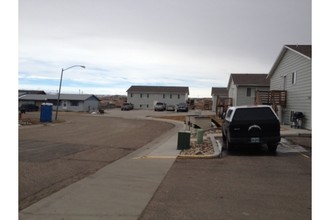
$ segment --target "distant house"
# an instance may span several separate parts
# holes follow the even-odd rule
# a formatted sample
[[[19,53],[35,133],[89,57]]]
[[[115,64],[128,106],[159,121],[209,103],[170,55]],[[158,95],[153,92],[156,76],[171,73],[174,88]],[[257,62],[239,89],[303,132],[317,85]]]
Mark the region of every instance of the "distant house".
[[[269,90],[270,85],[270,81],[267,77],[268,74],[242,74],[232,73],[229,80],[227,88],[228,88],[228,97],[233,99],[232,100],[232,105],[234,106],[245,105],[250,105],[255,104],[255,94],[257,90],[265,90],[265,91]]]
[[[81,94],[62,94],[60,95],[59,104],[59,110],[62,111],[66,111],[87,112],[96,111],[99,109],[99,105],[100,101],[95,95]],[[54,104],[53,105],[53,110],[55,110],[57,103],[58,95],[56,94],[28,94],[20,96],[19,99],[19,107],[23,104],[34,104],[40,107],[42,103],[46,103],[45,102]]]
[[[18,93],[19,97],[23,95],[30,94],[47,94],[42,90],[19,90],[19,95]]]
[[[285,124],[290,124],[294,112],[302,112],[305,116],[303,123],[303,128],[311,129],[312,120],[311,107],[312,87],[311,83],[312,79],[312,45],[285,45],[282,49],[271,69],[267,77],[270,81],[270,90],[283,90],[287,92],[286,102],[286,106],[280,109],[281,122]]]
[[[216,112],[216,107],[217,101],[218,99],[227,98],[228,98],[228,91],[226,87],[212,87],[211,91],[212,101],[212,111]]]
[[[127,91],[127,102],[134,104],[134,108],[141,109],[153,109],[156,102],[163,102],[167,104],[172,104],[176,105],[183,102],[187,103],[189,92],[189,87],[185,87],[163,86],[137,86],[135,85],[130,87]]]

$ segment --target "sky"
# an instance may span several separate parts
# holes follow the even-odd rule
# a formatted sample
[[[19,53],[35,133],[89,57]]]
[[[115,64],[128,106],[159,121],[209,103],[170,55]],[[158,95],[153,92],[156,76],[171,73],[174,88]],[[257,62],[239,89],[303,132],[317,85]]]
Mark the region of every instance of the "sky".
[[[63,71],[62,93],[107,94],[118,94],[125,95],[128,88],[132,85],[175,86],[189,86],[190,97],[211,97],[211,87],[226,87],[231,73],[268,73],[284,45],[289,44],[312,44],[312,9],[311,0],[159,0],[44,0],[20,0],[18,6],[18,89],[44,90],[48,93],[56,93],[59,88],[61,70],[75,65],[85,65],[85,69],[77,67]]]

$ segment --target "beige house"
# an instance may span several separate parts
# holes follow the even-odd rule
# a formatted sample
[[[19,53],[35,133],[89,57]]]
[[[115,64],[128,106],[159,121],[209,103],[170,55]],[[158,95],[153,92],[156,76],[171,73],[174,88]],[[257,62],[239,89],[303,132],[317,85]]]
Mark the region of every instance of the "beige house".
[[[216,112],[216,107],[217,101],[220,97],[220,99],[223,98],[228,98],[228,91],[226,87],[212,87],[211,91],[212,101],[212,111]]]
[[[312,45],[284,45],[273,65],[267,77],[270,82],[270,90],[281,90],[286,91],[286,105],[281,108],[279,114],[281,116],[280,120],[285,124],[291,124],[292,118],[294,112],[302,112],[304,116],[302,127],[308,129],[312,129],[312,115],[311,111],[312,93]]]
[[[257,90],[259,90],[268,91],[270,87],[270,81],[268,77],[267,79],[268,74],[255,74],[249,73],[251,74],[237,73],[231,73],[227,88],[228,90],[228,97],[233,99],[232,100],[232,105],[234,106],[245,105],[251,105],[255,104],[255,95]]]
[[[136,85],[130,87],[127,91],[127,102],[132,103],[135,109],[154,109],[155,102],[163,102],[169,105],[169,104],[176,105],[180,103],[186,103],[188,99],[189,91],[189,87],[167,86],[134,86]]]

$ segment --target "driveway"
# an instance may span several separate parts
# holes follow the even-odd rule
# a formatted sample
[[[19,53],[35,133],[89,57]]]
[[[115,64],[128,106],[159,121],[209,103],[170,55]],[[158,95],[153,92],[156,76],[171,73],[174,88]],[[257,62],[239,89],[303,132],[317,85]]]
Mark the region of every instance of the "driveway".
[[[220,159],[177,159],[140,217],[139,220],[154,219],[239,219],[266,219],[270,220],[285,219],[311,219],[311,160],[310,153],[297,146],[290,147],[285,144],[280,145],[277,155],[269,155],[266,147],[246,148],[242,147],[230,152],[224,151]]]

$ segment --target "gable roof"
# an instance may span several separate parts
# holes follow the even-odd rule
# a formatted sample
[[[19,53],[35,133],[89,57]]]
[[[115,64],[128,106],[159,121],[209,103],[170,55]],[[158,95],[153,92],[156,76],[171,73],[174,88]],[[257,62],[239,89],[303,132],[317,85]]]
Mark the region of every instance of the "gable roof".
[[[232,73],[230,76],[227,89],[228,88],[229,88],[230,83],[232,80],[234,84],[238,86],[269,86],[270,84],[270,80],[266,78],[268,74],[247,74]]]
[[[31,100],[40,101],[53,100],[57,100],[58,96],[58,94],[27,94],[20,97],[19,100]],[[80,101],[84,101],[90,98],[91,97],[93,97],[99,101],[101,100],[94,95],[86,94],[60,94],[60,100],[65,100]]]
[[[292,50],[298,53],[300,53],[300,54],[309,58],[312,58],[312,46],[310,45],[285,45],[284,47]]]
[[[19,93],[19,97],[23,95],[30,94],[47,94],[42,90],[20,90],[18,91]]]
[[[294,52],[299,55],[309,60],[313,59],[312,58],[312,45],[284,45],[281,51],[273,65],[267,77],[267,78],[271,78],[271,77],[287,51],[289,50]]]
[[[212,87],[211,94],[212,95],[214,95],[226,97],[228,96],[228,91],[226,87]]]
[[[189,96],[189,87],[170,86],[137,86],[133,85],[126,91],[129,92],[139,92],[146,93],[144,92],[153,93],[173,93],[188,94]]]

